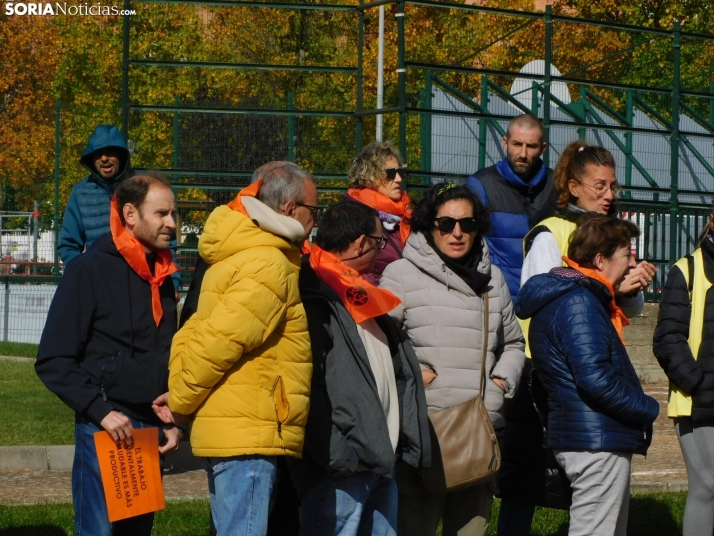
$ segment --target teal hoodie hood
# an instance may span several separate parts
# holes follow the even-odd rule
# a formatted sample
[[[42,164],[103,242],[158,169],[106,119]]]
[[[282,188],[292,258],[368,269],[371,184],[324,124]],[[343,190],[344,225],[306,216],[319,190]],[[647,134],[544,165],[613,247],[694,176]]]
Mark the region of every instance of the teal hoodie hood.
[[[119,170],[113,182],[118,183],[123,177],[130,166],[130,155],[127,144],[122,134],[116,126],[108,125],[99,125],[95,129],[89,139],[86,148],[82,154],[80,162],[90,173],[93,180],[105,186],[107,182],[98,174],[94,165],[94,154],[99,151],[110,147],[118,149],[120,153],[120,161]]]

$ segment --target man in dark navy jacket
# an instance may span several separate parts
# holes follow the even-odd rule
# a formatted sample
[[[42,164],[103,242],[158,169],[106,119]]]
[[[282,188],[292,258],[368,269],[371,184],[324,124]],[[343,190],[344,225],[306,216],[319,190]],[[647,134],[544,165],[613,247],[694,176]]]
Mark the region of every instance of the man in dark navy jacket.
[[[153,400],[167,390],[168,364],[171,341],[176,329],[176,306],[170,274],[176,270],[168,249],[171,236],[176,226],[174,221],[175,201],[169,183],[162,177],[136,176],[122,182],[111,205],[110,233],[97,238],[91,248],[68,265],[55,294],[41,340],[35,368],[42,382],[75,412],[75,453],[72,480],[76,535],[150,535],[153,522],[153,513],[109,524],[107,511],[93,436],[96,431],[107,430],[118,445],[130,448],[133,444],[132,429],[159,426],[163,445],[156,448],[163,454],[178,449],[180,431],[160,422],[151,408]]]
[[[523,239],[528,232],[544,216],[549,215],[546,206],[553,193],[552,170],[546,167],[541,158],[548,146],[544,139],[544,129],[539,119],[531,114],[524,114],[512,119],[502,140],[506,157],[494,165],[478,171],[466,180],[466,185],[491,211],[491,230],[486,239],[491,257],[491,262],[500,268],[505,277],[514,303],[518,293],[523,259]]]

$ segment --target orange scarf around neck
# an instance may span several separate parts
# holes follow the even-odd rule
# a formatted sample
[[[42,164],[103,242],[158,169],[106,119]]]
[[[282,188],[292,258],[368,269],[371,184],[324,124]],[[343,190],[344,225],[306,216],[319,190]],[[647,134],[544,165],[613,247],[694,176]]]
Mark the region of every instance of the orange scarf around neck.
[[[601,273],[594,269],[580,266],[577,262],[563,255],[562,259],[568,266],[586,276],[600,282],[606,286],[612,296],[609,306],[610,318],[624,346],[625,344],[622,333],[623,326],[629,325],[629,321],[623,311],[617,304],[615,298],[615,292],[612,283],[604,277]]]
[[[409,220],[412,214],[410,206],[410,199],[407,193],[403,190],[401,199],[396,202],[386,196],[368,188],[351,188],[346,192],[350,197],[376,210],[399,216],[403,219],[399,222],[399,231],[402,248],[405,245],[411,231],[411,226]]]
[[[153,276],[150,270],[143,245],[134,237],[129,234],[121,221],[116,196],[114,195],[111,201],[110,228],[114,244],[119,252],[132,269],[144,280],[150,283],[152,296],[152,310],[154,319],[158,327],[163,316],[163,311],[159,289],[166,278],[179,269],[172,261],[172,253],[168,250],[156,250],[157,257]]]
[[[343,304],[356,323],[361,323],[369,319],[386,314],[398,306],[402,302],[393,294],[387,290],[376,287],[367,281],[363,277],[334,255],[313,244],[309,261],[318,278],[323,281],[338,294]]]
[[[253,197],[257,198],[258,195],[263,182],[262,176],[261,179],[254,183],[242,189],[232,201],[227,204],[232,209],[241,213],[250,219],[249,215],[242,203],[242,197]]]

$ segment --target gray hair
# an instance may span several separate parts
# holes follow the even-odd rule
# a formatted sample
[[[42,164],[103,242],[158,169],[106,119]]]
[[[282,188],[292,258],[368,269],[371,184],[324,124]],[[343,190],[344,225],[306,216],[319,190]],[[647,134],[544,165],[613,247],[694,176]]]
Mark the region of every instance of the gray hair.
[[[296,166],[277,166],[272,169],[263,175],[263,183],[258,195],[258,199],[273,210],[279,212],[285,203],[290,201],[297,202],[302,202],[303,196],[305,189],[305,181],[313,181],[313,177],[308,173]]]
[[[254,171],[250,181],[251,185],[256,182],[265,175],[274,169],[280,167],[288,167],[299,168],[295,163],[288,161],[271,161],[260,166]]]

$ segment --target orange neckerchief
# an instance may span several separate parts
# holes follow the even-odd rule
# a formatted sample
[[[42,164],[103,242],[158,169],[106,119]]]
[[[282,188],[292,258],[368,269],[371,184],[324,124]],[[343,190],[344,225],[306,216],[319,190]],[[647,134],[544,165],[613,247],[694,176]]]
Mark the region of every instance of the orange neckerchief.
[[[577,262],[572,260],[565,256],[562,256],[562,260],[572,268],[588,277],[596,280],[604,284],[612,295],[612,299],[609,305],[610,317],[613,324],[623,345],[625,344],[622,333],[623,326],[629,325],[629,321],[620,307],[616,304],[614,288],[611,282],[604,277],[596,270],[580,266]]]
[[[152,296],[152,308],[153,316],[157,326],[159,326],[163,313],[159,288],[167,277],[179,269],[172,261],[172,253],[167,250],[157,250],[157,258],[153,276],[149,268],[144,248],[141,243],[127,232],[121,221],[115,194],[111,199],[110,228],[114,244],[119,252],[133,270],[143,279],[150,283]]]
[[[339,296],[343,304],[354,320],[358,324],[372,318],[386,314],[398,306],[402,302],[393,294],[387,290],[376,287],[367,281],[363,277],[334,255],[313,244],[309,261],[317,276],[334,290]]]
[[[403,219],[399,223],[400,238],[403,248],[410,234],[411,228],[409,221],[413,212],[410,207],[410,199],[407,193],[403,190],[401,199],[396,202],[386,196],[368,188],[352,188],[347,191],[348,195],[358,201],[376,210],[399,216]]]
[[[311,253],[311,245],[309,240],[305,239],[300,249],[301,256],[308,255]]]
[[[254,183],[242,189],[232,201],[227,204],[232,209],[241,213],[250,219],[250,217],[243,205],[241,198],[245,196],[250,197],[257,197],[263,182],[262,176],[261,179]]]

